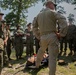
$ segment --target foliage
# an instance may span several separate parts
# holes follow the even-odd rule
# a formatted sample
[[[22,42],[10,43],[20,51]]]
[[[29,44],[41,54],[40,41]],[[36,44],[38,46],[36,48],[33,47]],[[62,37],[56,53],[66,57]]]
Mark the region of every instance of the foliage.
[[[76,4],[76,0],[73,0],[75,1],[71,4]]]
[[[76,5],[76,0],[74,0],[74,2],[72,4]],[[73,9],[76,10],[76,7]]]
[[[74,1],[76,5],[76,0],[74,0]]]
[[[24,14],[26,13],[28,8],[34,5],[36,4],[34,3],[36,3],[40,0],[1,0],[1,5],[0,3],[1,8],[6,9],[4,10],[9,9],[10,11],[11,12],[7,14],[5,18],[7,20],[10,22],[12,22],[12,25],[14,23],[21,24],[24,20],[25,22],[26,16]]]
[[[75,15],[70,13],[68,17],[68,19],[70,22],[74,22],[75,21],[74,16]]]

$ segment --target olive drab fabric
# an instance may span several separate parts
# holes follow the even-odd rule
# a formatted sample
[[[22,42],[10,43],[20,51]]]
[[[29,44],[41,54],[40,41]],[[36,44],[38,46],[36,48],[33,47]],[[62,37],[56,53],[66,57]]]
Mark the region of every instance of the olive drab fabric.
[[[11,34],[10,36],[11,33],[9,29],[7,29],[8,35],[7,45],[6,49],[8,58],[10,61],[11,57],[10,59],[11,51]]]
[[[2,38],[0,38],[0,50],[4,50],[4,42]]]
[[[14,41],[16,53],[16,57],[17,59],[21,58],[23,51],[23,42],[22,38],[24,35],[24,34],[23,30],[19,28],[20,29],[16,29],[14,33],[15,39]]]
[[[56,26],[57,20],[60,27],[60,36],[62,37],[66,36],[67,32],[67,22],[65,17],[55,11],[50,9],[51,8],[44,8],[35,18],[32,24],[33,26],[33,31],[35,36],[40,39],[40,47],[37,54],[36,67],[39,68],[41,62],[43,57],[42,57],[47,48],[48,48],[49,58],[49,75],[55,75],[56,69],[56,59],[58,55],[59,51],[59,44],[56,28]],[[40,36],[39,34],[40,32]]]
[[[3,56],[4,44],[3,37],[2,39],[3,34],[2,29],[2,24],[0,20],[0,73],[1,75],[1,71],[3,67]]]
[[[33,32],[28,30],[27,28],[25,31],[25,34],[29,34],[31,36],[26,35],[26,56],[32,56],[34,53],[34,47],[33,49],[34,41],[33,37],[34,39]]]
[[[3,66],[3,54],[4,46],[4,42],[2,38],[0,38],[0,71]]]
[[[2,39],[3,35],[2,26],[2,22],[0,20],[0,36]]]
[[[3,35],[2,26],[2,22],[0,20],[0,49],[3,50],[4,46],[4,42],[2,38],[4,37],[2,37]]]
[[[48,8],[43,9],[41,12],[37,15],[37,17],[35,17],[34,21],[33,21],[33,31],[36,36],[39,35],[39,33],[38,33],[38,27],[39,27],[40,35],[43,35],[51,32],[56,32],[56,21],[58,20],[58,22],[60,27],[60,34],[62,37],[65,36],[67,34],[67,26],[66,25],[68,23],[66,22],[66,18],[55,11],[51,10]],[[48,15],[46,16],[46,15]],[[48,17],[50,17],[48,18]],[[49,18],[50,18],[50,19]],[[47,21],[46,21],[47,20]],[[53,21],[53,22],[52,22]]]

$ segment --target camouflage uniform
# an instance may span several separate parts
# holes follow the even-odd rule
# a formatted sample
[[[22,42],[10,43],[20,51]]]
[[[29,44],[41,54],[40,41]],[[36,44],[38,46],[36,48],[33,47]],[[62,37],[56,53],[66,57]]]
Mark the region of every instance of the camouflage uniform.
[[[6,50],[7,44],[8,32],[6,31],[6,27],[3,27],[2,30],[3,34],[3,38],[2,36],[4,42],[5,42],[6,39],[6,43],[4,43],[4,44],[3,57],[3,66],[6,65],[9,67],[11,67],[11,65],[9,63],[7,55],[7,51]],[[3,24],[4,24],[4,23],[3,22]],[[3,25],[2,24],[2,26],[3,26]]]
[[[3,67],[3,54],[4,46],[4,42],[2,38],[0,38],[0,73]]]
[[[3,28],[4,30],[3,24],[6,22],[2,20],[2,16],[5,14],[1,13],[0,14],[0,75],[1,73],[2,67],[4,66],[4,62],[6,64],[8,60],[7,61],[7,56],[4,43],[5,37],[4,32]]]
[[[0,20],[0,74],[3,67],[4,61],[3,55],[4,57],[4,46],[3,35],[2,26],[2,22]]]
[[[23,51],[23,42],[22,37],[24,36],[24,32],[19,28],[20,29],[16,29],[14,34],[15,38],[14,43],[15,41],[15,46],[14,44],[16,52],[16,57],[17,59],[21,58]]]
[[[34,43],[33,36],[33,32],[32,31],[28,31],[28,29],[26,29],[25,32],[26,34],[29,33],[31,35],[29,36],[26,35],[26,52],[26,56],[30,56],[34,54],[34,50],[33,47]]]
[[[3,54],[4,60],[4,65],[8,65],[8,58],[6,49],[7,45],[7,41],[6,44],[4,42],[4,50]],[[7,40],[6,39],[8,36],[8,32],[7,32],[5,27],[4,26],[3,33],[3,40]]]
[[[10,30],[8,30],[10,29],[6,30],[8,34],[7,46],[6,48],[7,52],[8,59],[10,60],[11,48],[11,43],[10,34]]]
[[[58,45],[59,46],[58,36],[59,37],[57,33],[56,32],[56,26],[57,20],[60,26],[60,36],[63,37],[67,34],[67,25],[66,18],[55,11],[50,9],[51,8],[47,7],[41,11],[34,20],[33,23],[33,31],[35,36],[39,39],[40,39],[40,47],[37,54],[36,67],[38,68],[40,65],[41,61],[42,61],[45,50],[48,48],[49,58],[49,75],[55,75],[56,69],[56,59],[58,55],[59,49]],[[48,0],[49,3],[49,7],[52,2],[50,1],[49,1]],[[39,34],[40,31],[40,36]]]
[[[3,66],[3,54],[4,46],[4,42],[2,38],[3,33],[2,30],[2,24],[0,20],[0,74]]]

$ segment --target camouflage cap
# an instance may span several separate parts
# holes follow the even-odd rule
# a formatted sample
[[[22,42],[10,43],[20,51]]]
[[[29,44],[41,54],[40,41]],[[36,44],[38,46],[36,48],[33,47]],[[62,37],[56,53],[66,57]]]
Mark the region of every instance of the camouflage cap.
[[[56,6],[58,5],[54,2],[50,0],[48,0],[44,2],[43,7],[45,4],[45,7],[48,3],[52,3]]]

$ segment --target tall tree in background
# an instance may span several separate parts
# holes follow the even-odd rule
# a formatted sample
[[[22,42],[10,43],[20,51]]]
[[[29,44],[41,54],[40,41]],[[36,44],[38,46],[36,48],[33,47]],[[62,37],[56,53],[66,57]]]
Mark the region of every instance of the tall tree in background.
[[[73,4],[76,4],[76,0],[74,0]]]
[[[1,1],[0,6],[1,8],[6,10],[7,9],[11,10],[9,11],[11,12],[6,15],[5,19],[9,22],[20,24],[24,22],[26,18],[26,16],[24,15],[27,11],[28,8],[34,5],[36,4],[34,3],[36,3],[40,0],[1,0],[0,3]]]
[[[71,22],[73,24],[75,20],[74,18],[74,14],[72,14],[70,13],[67,18],[68,18],[69,22]]]
[[[74,2],[72,4],[76,5],[76,0],[74,0]],[[76,10],[76,7],[73,9]]]

